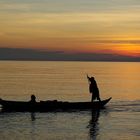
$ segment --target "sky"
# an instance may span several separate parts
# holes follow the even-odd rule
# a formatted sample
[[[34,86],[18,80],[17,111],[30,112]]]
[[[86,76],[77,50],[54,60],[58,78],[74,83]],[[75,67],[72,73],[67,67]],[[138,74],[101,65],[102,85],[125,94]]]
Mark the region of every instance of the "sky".
[[[86,54],[86,57],[90,56],[92,54],[97,56],[95,57],[101,57],[105,55],[123,57],[135,58],[136,60],[140,60],[140,0],[0,0],[0,50],[1,52],[13,49],[12,53],[20,53],[17,50],[21,49],[21,51],[28,50],[33,52],[36,51],[48,54],[50,53],[62,52],[65,54],[75,54],[80,55]],[[8,54],[6,52],[3,58],[7,58]]]

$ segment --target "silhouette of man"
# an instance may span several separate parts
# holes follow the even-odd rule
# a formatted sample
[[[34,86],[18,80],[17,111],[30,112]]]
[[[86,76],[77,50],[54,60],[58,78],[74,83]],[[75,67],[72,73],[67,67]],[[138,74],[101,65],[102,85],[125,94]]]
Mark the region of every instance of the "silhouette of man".
[[[31,100],[30,101],[31,103],[35,103],[36,102],[36,98],[35,95],[31,95]]]
[[[89,83],[89,91],[92,95],[91,101],[92,103],[94,99],[95,100],[97,97],[97,100],[101,101],[99,94],[99,90],[96,82],[94,77],[89,77],[87,74],[87,76]]]

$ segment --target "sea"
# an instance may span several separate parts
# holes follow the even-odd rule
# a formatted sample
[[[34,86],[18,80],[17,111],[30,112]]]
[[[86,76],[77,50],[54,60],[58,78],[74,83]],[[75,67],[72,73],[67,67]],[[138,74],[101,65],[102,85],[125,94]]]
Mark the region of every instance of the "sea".
[[[102,100],[112,97],[111,101],[107,104],[105,108],[99,111],[85,110],[58,111],[42,113],[38,112],[33,113],[27,112],[0,112],[0,140],[140,140],[140,62],[81,62],[73,61],[75,62],[67,61],[0,61],[0,98],[7,100],[24,101],[29,101],[32,94],[36,96],[37,101],[55,100],[62,101],[69,101],[73,102],[80,101],[82,102],[91,100],[91,95],[89,92],[89,84],[87,78],[87,74],[94,77],[99,87],[100,95]]]

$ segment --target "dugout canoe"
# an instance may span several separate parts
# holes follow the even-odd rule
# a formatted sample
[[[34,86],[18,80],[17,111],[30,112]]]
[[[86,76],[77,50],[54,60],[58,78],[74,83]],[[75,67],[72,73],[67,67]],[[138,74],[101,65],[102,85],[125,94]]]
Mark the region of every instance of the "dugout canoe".
[[[54,100],[55,101],[45,101],[35,102],[27,101],[29,102],[21,101],[11,101],[0,99],[0,104],[2,107],[2,111],[7,112],[42,112],[53,111],[61,110],[63,111],[68,110],[87,109],[100,109],[104,107],[111,99],[111,97],[109,98],[101,101],[89,102],[66,102]]]

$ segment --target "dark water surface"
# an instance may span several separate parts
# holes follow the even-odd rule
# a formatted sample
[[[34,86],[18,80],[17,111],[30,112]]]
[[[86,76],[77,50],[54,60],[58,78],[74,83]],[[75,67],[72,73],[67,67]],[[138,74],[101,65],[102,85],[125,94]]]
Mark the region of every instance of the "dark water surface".
[[[123,63],[101,62],[36,62],[32,62],[0,61],[0,98],[12,100],[21,100],[28,101],[31,93],[37,95],[37,100],[47,100],[54,99],[66,101],[90,101],[90,95],[88,92],[88,83],[85,74],[94,75],[97,81],[103,99],[110,97],[113,97],[106,107],[106,108],[100,111],[85,110],[81,111],[61,112],[33,113],[0,113],[0,140],[38,140],[68,140],[72,139],[77,140],[86,140],[90,139],[103,140],[139,140],[140,138],[140,64],[138,63]]]

